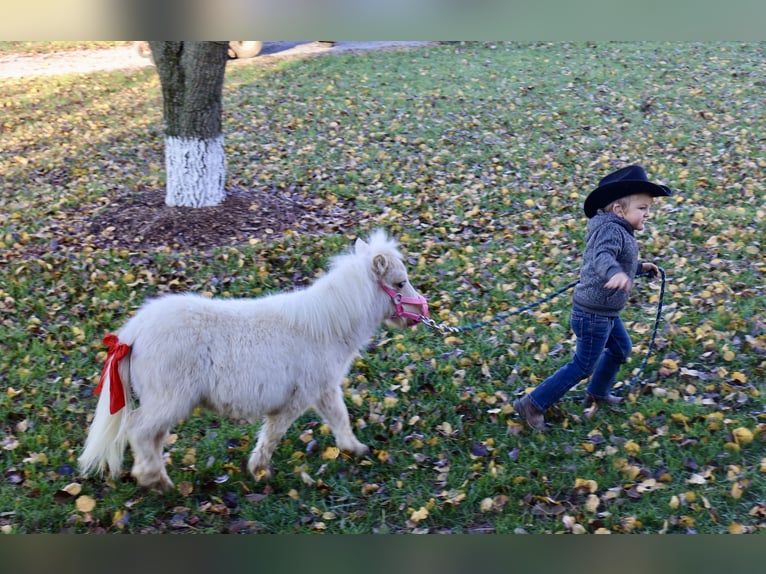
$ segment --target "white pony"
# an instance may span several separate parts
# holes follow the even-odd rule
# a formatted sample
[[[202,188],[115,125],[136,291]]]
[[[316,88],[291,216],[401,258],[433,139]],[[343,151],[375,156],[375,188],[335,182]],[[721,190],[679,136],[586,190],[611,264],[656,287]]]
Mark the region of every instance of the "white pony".
[[[146,303],[109,342],[110,350],[98,390],[100,397],[79,463],[82,475],[108,470],[114,479],[120,475],[126,442],[131,444],[134,460],[131,473],[141,486],[165,491],[174,487],[163,464],[162,447],[170,428],[201,405],[221,415],[254,422],[265,419],[247,467],[257,480],[268,473],[269,461],[282,436],[297,417],[313,406],[329,425],[340,449],[362,456],[370,450],[354,436],[340,386],[354,358],[383,322],[401,328],[414,325],[429,314],[426,302],[411,285],[395,241],[377,230],[366,243],[358,238],[352,252],[333,258],[331,270],[305,289],[250,299],[211,299],[193,295],[167,295]],[[131,391],[138,397],[141,406],[131,410]]]

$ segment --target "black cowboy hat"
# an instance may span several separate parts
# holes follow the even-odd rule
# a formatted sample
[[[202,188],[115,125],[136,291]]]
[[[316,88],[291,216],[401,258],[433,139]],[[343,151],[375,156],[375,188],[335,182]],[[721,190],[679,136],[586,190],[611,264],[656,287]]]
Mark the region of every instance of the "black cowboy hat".
[[[668,187],[650,182],[647,177],[644,168],[638,165],[631,165],[620,169],[600,179],[599,186],[588,195],[584,203],[584,211],[588,218],[593,217],[599,209],[618,199],[631,195],[645,193],[655,197],[673,195]]]

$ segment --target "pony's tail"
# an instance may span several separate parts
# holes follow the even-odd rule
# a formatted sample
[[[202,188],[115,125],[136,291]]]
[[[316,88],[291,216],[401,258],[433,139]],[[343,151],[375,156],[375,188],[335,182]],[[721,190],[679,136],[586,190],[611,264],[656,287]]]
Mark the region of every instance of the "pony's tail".
[[[116,347],[121,343],[116,343],[110,349],[96,393],[100,393],[96,409],[82,453],[78,459],[81,475],[86,476],[94,471],[100,475],[108,470],[110,477],[116,479],[121,474],[123,457],[127,442],[126,423],[130,412],[131,396],[130,373],[130,349],[126,344],[121,348]],[[122,351],[118,354],[115,349]]]

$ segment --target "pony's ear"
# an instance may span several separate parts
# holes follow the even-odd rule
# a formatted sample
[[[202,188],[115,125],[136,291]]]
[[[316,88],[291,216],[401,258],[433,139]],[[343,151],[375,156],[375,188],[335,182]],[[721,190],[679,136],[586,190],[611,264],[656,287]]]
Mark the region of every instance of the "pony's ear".
[[[368,244],[360,238],[358,238],[355,243],[355,252],[356,254],[360,254],[365,253],[368,247]]]
[[[388,270],[390,265],[389,258],[382,254],[377,254],[373,259],[373,269],[378,278],[382,278]]]

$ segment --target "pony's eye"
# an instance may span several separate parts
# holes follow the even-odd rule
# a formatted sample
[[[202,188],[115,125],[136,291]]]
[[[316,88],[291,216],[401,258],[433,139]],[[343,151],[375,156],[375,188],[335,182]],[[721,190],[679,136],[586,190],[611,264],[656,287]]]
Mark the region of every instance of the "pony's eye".
[[[398,289],[403,289],[405,287],[406,283],[407,282],[403,281],[397,284]]]

